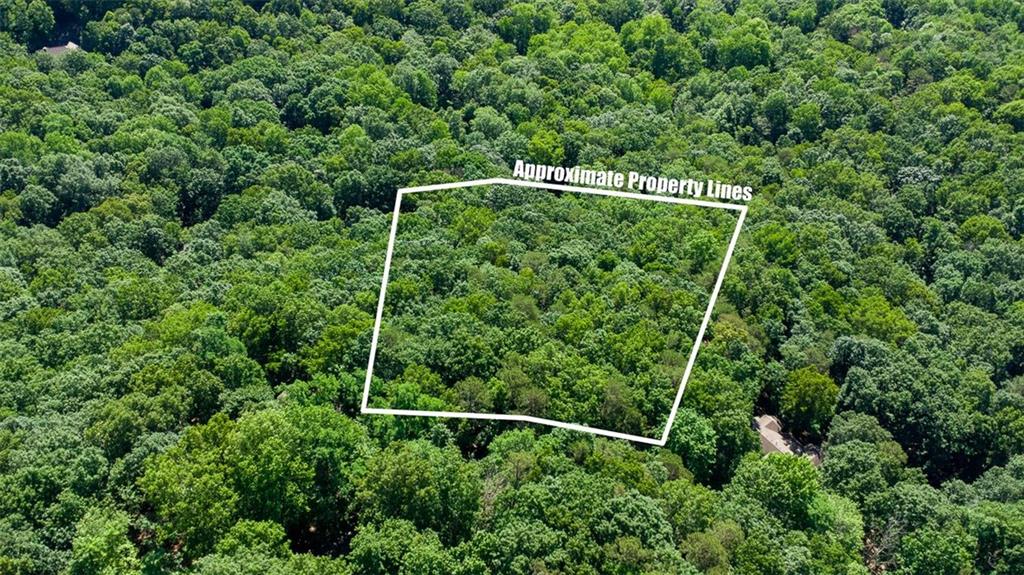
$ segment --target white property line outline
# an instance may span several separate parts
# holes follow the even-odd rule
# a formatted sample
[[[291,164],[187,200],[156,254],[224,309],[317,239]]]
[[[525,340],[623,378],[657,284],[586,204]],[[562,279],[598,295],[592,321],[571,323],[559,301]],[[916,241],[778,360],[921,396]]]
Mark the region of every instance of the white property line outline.
[[[666,444],[684,392],[711,317],[748,210],[748,206],[675,197],[643,194],[501,178],[490,178],[449,183],[418,186],[398,189],[394,208],[379,297],[361,405],[361,413],[387,415],[437,417],[513,421],[532,423],[584,432],[659,446]],[[402,198],[404,194],[488,185],[503,184],[514,186],[627,198],[732,210],[738,211],[739,215],[706,309],[692,348],[668,418],[660,439],[601,429],[579,424],[551,420],[527,415],[375,408],[368,406],[369,396],[392,258],[396,237]]]

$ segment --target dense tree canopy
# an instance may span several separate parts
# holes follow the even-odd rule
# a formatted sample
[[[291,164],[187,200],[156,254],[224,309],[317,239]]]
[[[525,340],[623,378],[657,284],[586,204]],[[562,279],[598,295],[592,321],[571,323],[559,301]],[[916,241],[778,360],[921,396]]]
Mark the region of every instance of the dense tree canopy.
[[[327,574],[1024,573],[1024,9],[1009,0],[0,0],[0,573]],[[396,188],[510,174],[514,159],[742,183],[755,189],[742,235],[675,425],[665,449],[501,422],[362,416],[358,412]],[[647,361],[677,367],[670,310],[691,310],[715,258],[660,261],[672,224],[611,238],[621,251],[598,251],[563,237],[538,251],[515,252],[496,233],[502,211],[483,205],[450,206],[444,227],[422,220],[424,236],[456,232],[460,248],[489,263],[471,274],[455,259],[434,268],[430,289],[397,277],[388,294],[396,306],[463,282],[482,288],[437,306],[431,343],[386,377],[386,398],[412,404],[426,401],[494,409],[493,378],[520,384],[521,401],[542,402],[545,389],[526,368],[576,369],[608,417],[629,422],[631,398],[607,366],[623,374]],[[605,330],[611,356],[596,363],[551,341],[515,359],[495,351],[488,326],[468,332],[465,319],[500,312],[523,336],[586,343],[617,304],[637,313],[629,329]],[[769,412],[801,439],[822,443],[823,465],[786,455],[759,456],[751,418]],[[618,279],[630,267],[620,287],[597,283],[600,299],[565,270]],[[694,256],[715,254],[716,235],[688,234]],[[648,279],[669,277],[699,287],[685,296]],[[57,54],[38,51],[71,40],[82,48]],[[530,289],[516,291],[521,270],[532,270]],[[663,264],[687,262],[685,274],[668,275]]]
[[[735,211],[594,195],[566,194],[505,185],[405,194],[393,251],[374,375],[380,381],[371,388],[372,406],[410,409],[524,414],[648,437],[661,436],[709,298],[710,288],[722,267],[726,246],[739,220]]]

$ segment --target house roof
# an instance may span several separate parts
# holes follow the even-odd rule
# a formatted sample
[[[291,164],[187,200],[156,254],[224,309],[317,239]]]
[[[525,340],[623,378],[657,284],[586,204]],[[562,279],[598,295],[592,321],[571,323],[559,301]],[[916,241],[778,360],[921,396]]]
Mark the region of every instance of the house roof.
[[[67,44],[47,47],[43,47],[40,51],[51,55],[59,55],[68,52],[80,49],[78,45],[73,42],[68,42]]]
[[[816,466],[821,462],[817,447],[812,445],[804,446],[788,435],[782,432],[780,422],[776,417],[769,415],[762,415],[754,418],[753,425],[759,436],[761,447],[763,453],[772,453],[777,452],[781,453],[807,456]]]

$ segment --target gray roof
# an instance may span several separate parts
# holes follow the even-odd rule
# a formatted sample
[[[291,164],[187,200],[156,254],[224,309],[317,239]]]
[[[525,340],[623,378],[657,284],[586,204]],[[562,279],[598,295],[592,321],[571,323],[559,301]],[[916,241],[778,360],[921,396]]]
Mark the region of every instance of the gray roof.
[[[42,48],[40,51],[52,55],[59,55],[68,52],[78,50],[80,47],[73,42],[68,42],[67,44]]]

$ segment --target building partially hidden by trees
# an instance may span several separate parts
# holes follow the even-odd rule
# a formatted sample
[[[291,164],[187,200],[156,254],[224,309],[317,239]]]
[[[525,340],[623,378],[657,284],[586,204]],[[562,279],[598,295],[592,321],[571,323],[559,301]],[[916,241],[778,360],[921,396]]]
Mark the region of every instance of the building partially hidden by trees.
[[[57,56],[80,49],[79,45],[70,41],[65,44],[53,46],[47,46],[40,49],[40,52],[51,55]]]
[[[788,434],[783,433],[781,424],[777,417],[770,415],[758,415],[753,420],[753,428],[757,432],[762,454],[777,453],[792,455],[803,455],[808,457],[816,466],[820,464],[820,452],[814,445],[804,445]]]

